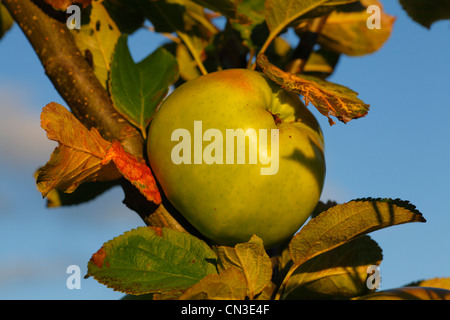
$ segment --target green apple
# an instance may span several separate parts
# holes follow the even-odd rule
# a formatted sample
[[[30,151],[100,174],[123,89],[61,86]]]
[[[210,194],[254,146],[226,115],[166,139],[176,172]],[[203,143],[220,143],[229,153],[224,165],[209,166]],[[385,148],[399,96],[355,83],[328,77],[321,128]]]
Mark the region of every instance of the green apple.
[[[262,239],[267,249],[288,239],[303,225],[319,201],[325,176],[324,142],[322,132],[316,119],[304,105],[298,96],[282,89],[270,80],[262,73],[245,69],[229,69],[211,73],[186,82],[169,95],[159,108],[150,124],[147,148],[150,165],[168,200],[199,232],[219,245],[231,245],[249,240],[254,233]]]

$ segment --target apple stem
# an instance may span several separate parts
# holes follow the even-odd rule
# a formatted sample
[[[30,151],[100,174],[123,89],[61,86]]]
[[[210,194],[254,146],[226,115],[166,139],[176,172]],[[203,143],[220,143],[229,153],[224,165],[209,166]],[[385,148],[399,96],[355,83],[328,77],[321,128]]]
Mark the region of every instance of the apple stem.
[[[280,115],[279,113],[273,114],[275,113],[270,112],[274,120],[276,125],[280,125],[279,124],[283,123],[282,118],[281,120]]]

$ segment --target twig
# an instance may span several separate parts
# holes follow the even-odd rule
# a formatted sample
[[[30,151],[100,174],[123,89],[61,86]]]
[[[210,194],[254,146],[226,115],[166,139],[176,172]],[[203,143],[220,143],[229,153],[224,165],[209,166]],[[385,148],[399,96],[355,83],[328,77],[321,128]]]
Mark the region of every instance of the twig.
[[[311,54],[323,27],[325,25],[328,15],[311,20],[306,32],[301,35],[300,39],[300,43],[294,51],[291,61],[286,65],[285,71],[295,74],[302,73],[307,62]]]

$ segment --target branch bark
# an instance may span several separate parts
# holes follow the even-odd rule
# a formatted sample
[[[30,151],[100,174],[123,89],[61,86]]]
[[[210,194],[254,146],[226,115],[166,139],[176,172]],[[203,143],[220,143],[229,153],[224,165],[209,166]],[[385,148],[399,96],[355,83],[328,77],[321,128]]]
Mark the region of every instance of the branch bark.
[[[68,105],[76,117],[89,128],[95,126],[106,140],[119,140],[127,151],[137,156],[143,157],[143,148],[144,142],[139,132],[116,111],[107,92],[96,77],[91,67],[77,47],[70,31],[64,23],[44,12],[45,4],[38,1],[22,0],[2,0],[5,6],[24,33],[41,61],[46,73],[58,92]]]

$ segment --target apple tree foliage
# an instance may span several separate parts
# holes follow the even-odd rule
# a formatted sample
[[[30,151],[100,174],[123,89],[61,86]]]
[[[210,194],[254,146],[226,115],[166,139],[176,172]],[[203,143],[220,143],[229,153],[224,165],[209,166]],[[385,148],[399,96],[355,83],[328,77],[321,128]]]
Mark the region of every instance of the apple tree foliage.
[[[396,199],[356,199],[343,204],[319,202],[311,218],[289,242],[267,251],[258,235],[232,247],[215,245],[200,236],[170,206],[159,188],[145,159],[146,132],[153,115],[171,88],[212,71],[234,68],[260,70],[281,87],[301,95],[309,107],[313,106],[334,125],[333,117],[344,123],[368,115],[369,107],[352,89],[327,81],[341,56],[358,56],[376,52],[389,38],[395,18],[384,11],[379,0],[39,0],[2,0],[0,7],[0,37],[16,22],[27,37],[43,65],[46,73],[71,110],[52,102],[42,109],[41,124],[49,139],[59,142],[48,163],[36,171],[37,188],[47,200],[47,207],[65,206],[89,201],[115,185],[121,185],[125,195],[124,204],[139,214],[147,226],[127,231],[104,244],[88,261],[88,274],[104,285],[133,297],[137,295],[152,299],[273,299],[320,298],[361,299],[449,297],[449,279],[431,279],[387,292],[374,292],[367,269],[378,265],[382,262],[382,250],[367,233],[386,227],[411,222],[426,222],[421,213],[407,201]],[[449,1],[398,0],[411,18],[428,29],[434,21],[450,18]],[[141,29],[162,35],[168,40],[138,63],[133,60],[128,43],[128,36]],[[67,7],[74,4],[80,9],[81,28],[69,28]],[[283,37],[288,30],[298,38],[300,44],[294,49]],[[371,20],[378,19],[379,27],[369,27]]]

